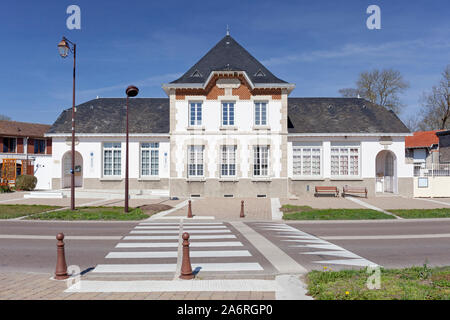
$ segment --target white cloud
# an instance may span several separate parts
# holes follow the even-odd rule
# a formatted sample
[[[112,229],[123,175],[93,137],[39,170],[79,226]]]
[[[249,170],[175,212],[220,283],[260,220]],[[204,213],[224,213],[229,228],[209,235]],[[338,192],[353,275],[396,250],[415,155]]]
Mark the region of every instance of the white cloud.
[[[450,42],[448,39],[437,41],[427,41],[420,39],[415,40],[393,41],[377,45],[355,44],[351,43],[332,50],[317,50],[284,56],[282,57],[274,57],[261,61],[264,65],[269,66],[299,62],[314,61],[324,59],[330,59],[348,57],[359,56],[396,57],[400,57],[407,53],[411,53],[415,49],[422,48],[441,49],[450,47]]]

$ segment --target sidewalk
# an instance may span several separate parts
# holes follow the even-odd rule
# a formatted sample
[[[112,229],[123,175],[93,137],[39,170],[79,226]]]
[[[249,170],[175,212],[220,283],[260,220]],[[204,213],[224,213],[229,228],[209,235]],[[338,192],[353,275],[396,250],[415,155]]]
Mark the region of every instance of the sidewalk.
[[[275,292],[257,292],[251,291],[229,292],[189,292],[185,291],[163,292],[129,292],[131,293],[115,292],[69,293],[64,292],[67,288],[65,281],[56,281],[49,278],[53,275],[45,274],[23,273],[0,273],[0,300],[271,300],[275,299]]]

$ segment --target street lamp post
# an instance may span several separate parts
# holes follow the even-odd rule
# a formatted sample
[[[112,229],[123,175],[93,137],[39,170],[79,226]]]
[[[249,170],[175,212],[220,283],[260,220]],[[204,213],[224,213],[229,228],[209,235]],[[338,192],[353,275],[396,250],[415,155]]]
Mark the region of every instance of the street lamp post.
[[[75,210],[75,86],[76,64],[76,44],[67,39],[68,38],[63,37],[61,41],[58,45],[58,49],[59,53],[62,58],[66,58],[69,54],[69,51],[73,53],[73,84],[72,107],[71,132],[72,133],[71,156],[71,210]],[[72,48],[68,45],[71,44]]]
[[[137,96],[139,89],[136,87],[131,85],[127,87],[126,92],[126,152],[125,185],[125,203],[124,212],[126,213],[128,212],[129,188],[129,123],[128,118],[129,120],[128,111],[128,98]]]

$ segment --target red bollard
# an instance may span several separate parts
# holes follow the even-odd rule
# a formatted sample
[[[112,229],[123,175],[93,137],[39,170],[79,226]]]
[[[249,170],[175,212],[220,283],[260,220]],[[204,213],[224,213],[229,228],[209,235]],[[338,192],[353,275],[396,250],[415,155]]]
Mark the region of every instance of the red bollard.
[[[240,218],[244,218],[245,217],[244,210],[244,200],[241,200],[241,207],[240,214]]]
[[[180,279],[184,279],[186,280],[193,279],[194,277],[192,270],[190,259],[189,246],[189,240],[188,242],[189,237],[189,233],[185,232],[184,232],[182,236],[183,241],[182,246],[183,244],[183,253],[181,271]]]
[[[193,218],[191,206],[191,200],[189,200],[188,203],[188,212],[187,217],[189,218]]]
[[[63,238],[64,240],[64,234],[62,233],[58,233],[56,237],[57,241],[58,239],[57,246],[57,261],[55,273],[55,277],[53,277],[57,280],[63,280],[69,278],[69,276],[67,272],[67,266],[65,258],[65,252]]]

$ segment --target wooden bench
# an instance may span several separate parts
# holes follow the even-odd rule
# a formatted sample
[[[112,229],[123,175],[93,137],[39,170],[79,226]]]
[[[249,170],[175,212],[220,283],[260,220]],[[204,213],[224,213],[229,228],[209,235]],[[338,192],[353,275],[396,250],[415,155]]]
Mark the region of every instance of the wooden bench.
[[[318,194],[332,194],[336,197],[340,196],[339,195],[339,191],[337,187],[335,186],[315,186],[315,193],[316,197]]]
[[[358,187],[344,186],[343,189],[342,196],[345,197],[345,195],[352,194],[364,194],[367,199],[367,188],[365,187]]]

